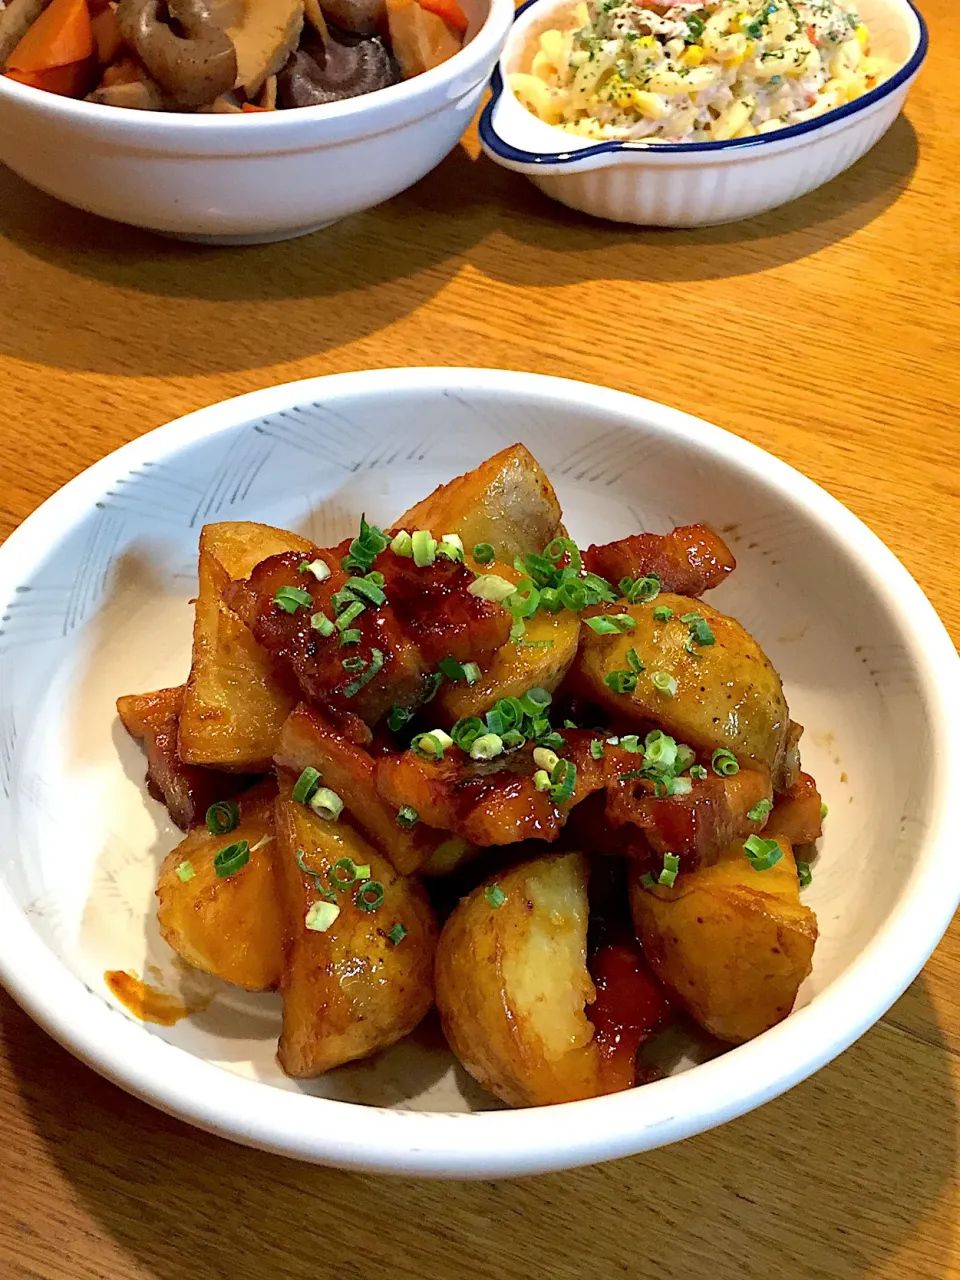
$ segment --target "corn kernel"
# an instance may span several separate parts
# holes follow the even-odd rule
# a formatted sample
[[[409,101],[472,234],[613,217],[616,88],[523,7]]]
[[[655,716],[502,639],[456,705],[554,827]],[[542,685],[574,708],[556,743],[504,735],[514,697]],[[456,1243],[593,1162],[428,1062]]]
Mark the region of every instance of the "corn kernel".
[[[855,32],[856,39],[862,48],[866,49],[869,39],[869,34],[865,25],[861,23],[856,27]]]
[[[683,65],[690,67],[695,67],[701,65],[704,60],[704,52],[702,48],[696,45],[691,45],[684,51],[679,60]]]
[[[636,42],[639,47],[648,48],[657,48],[658,44],[655,38],[651,36],[643,36]]]
[[[728,68],[737,68],[752,54],[754,47],[753,41],[748,41],[742,54],[730,59],[727,63]]]

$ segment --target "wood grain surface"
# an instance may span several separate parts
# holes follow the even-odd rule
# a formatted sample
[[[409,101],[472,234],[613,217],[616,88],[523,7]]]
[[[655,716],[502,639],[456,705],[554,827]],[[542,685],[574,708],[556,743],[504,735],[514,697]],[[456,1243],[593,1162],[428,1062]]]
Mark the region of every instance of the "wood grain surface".
[[[303,376],[391,365],[476,364],[567,375],[639,393],[706,417],[772,451],[836,494],[887,542],[924,587],[956,639],[960,634],[955,552],[960,500],[957,436],[960,348],[957,332],[960,75],[954,62],[955,0],[925,0],[933,51],[905,115],[870,155],[824,190],[748,223],[705,231],[642,231],[594,222],[564,210],[480,156],[472,136],[421,184],[384,207],[297,242],[221,251],[172,243],[66,209],[0,170],[0,536],[90,462],[165,420],[228,396]],[[957,1107],[960,1096],[960,927],[955,923],[924,972],[888,1015],[835,1063],[764,1109],[681,1145],[606,1166],[520,1181],[466,1185],[384,1180],[301,1166],[204,1136],[132,1099],[73,1060],[0,995],[0,1280],[307,1280],[404,1280],[678,1278],[693,1280],[960,1276]]]

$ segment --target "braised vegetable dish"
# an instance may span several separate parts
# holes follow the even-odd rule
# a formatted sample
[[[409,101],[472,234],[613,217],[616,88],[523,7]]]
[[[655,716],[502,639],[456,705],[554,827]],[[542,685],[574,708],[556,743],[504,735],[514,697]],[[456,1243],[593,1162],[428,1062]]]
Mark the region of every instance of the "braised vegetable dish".
[[[362,518],[355,537],[321,548],[294,533],[248,522],[207,525],[201,533],[191,669],[184,686],[119,699],[121,721],[147,752],[147,786],[186,834],[159,871],[159,924],[165,940],[189,964],[250,991],[279,990],[284,1003],[278,1062],[291,1077],[311,1077],[383,1049],[410,1033],[435,1004],[451,1050],[483,1087],[515,1107],[562,1102],[622,1090],[652,1077],[644,1056],[660,1032],[696,1025],[726,1045],[747,1041],[786,1017],[811,966],[817,919],[801,899],[824,811],[814,780],[799,769],[800,726],[792,722],[779,676],[751,634],[702,598],[736,568],[721,536],[701,524],[580,548],[566,533],[554,488],[527,449],[517,444],[440,488],[384,530]]]
[[[455,0],[0,0],[0,68],[9,78],[50,92],[111,106],[160,111],[242,113],[327,104],[373,92],[440,65],[460,50],[468,28],[468,18]]]

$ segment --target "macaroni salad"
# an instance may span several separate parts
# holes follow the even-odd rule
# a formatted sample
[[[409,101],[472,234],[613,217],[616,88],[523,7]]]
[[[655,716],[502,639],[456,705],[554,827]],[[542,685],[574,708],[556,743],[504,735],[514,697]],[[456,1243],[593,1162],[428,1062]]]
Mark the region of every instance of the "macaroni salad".
[[[824,0],[682,0],[672,4],[639,0],[591,0],[577,5],[564,29],[548,29],[539,36],[527,70],[510,76],[511,88],[524,106],[545,122],[593,139],[641,140],[665,143],[716,141],[753,136],[811,119],[867,93],[892,69],[869,55],[869,34],[851,4]]]

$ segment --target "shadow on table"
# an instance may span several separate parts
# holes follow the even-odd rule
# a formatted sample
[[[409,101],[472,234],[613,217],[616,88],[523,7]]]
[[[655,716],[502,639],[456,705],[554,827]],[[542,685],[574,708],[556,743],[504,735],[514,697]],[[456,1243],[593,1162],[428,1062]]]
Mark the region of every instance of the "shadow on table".
[[[922,1218],[924,1277],[949,1276],[953,1223],[944,1208],[954,1182],[956,1127],[948,1053],[938,1039],[918,1039],[892,1026],[875,1029],[820,1074],[756,1113],[679,1145],[603,1166],[530,1179],[472,1184],[467,1190],[438,1182],[380,1179],[308,1166],[227,1144],[153,1111],[80,1066],[4,998],[0,1002],[0,1028],[26,1112],[72,1194],[135,1262],[130,1273],[154,1280],[293,1280],[330,1276],[342,1280],[421,1280],[427,1267],[444,1276],[607,1280],[622,1275],[699,1280],[718,1275],[767,1280],[774,1273],[798,1280],[867,1277],[915,1236]],[[937,1026],[921,977],[910,998],[925,1027]],[[86,1249],[75,1259],[64,1254],[65,1271],[85,1275]],[[43,1160],[29,1170],[36,1192],[43,1195]],[[4,1215],[23,1213],[14,1202],[4,1202]]]
[[[869,155],[826,187],[783,208],[741,223],[697,230],[645,229],[593,220],[549,200],[523,178],[459,147],[422,182],[381,207],[299,240],[259,247],[224,249],[183,244],[73,210],[32,189],[8,171],[0,169],[0,234],[15,242],[26,255],[13,261],[0,314],[0,351],[51,366],[122,374],[187,375],[266,366],[337,348],[381,330],[430,301],[467,262],[490,281],[529,288],[550,288],[590,279],[677,283],[736,277],[782,266],[844,239],[882,213],[904,190],[917,162],[917,138],[903,116]],[[36,261],[72,274],[68,307],[57,308],[57,274],[38,272]],[[423,363],[435,361],[436,349],[425,346]]]

